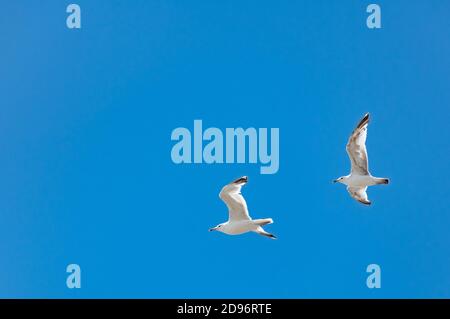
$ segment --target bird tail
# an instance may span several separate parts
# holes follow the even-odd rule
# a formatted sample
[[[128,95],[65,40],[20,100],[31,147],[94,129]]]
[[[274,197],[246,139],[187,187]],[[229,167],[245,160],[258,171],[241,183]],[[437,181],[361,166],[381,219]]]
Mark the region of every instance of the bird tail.
[[[264,219],[259,219],[253,220],[255,224],[259,226],[263,226],[268,224],[272,224],[273,223],[273,219],[271,218],[266,218]]]

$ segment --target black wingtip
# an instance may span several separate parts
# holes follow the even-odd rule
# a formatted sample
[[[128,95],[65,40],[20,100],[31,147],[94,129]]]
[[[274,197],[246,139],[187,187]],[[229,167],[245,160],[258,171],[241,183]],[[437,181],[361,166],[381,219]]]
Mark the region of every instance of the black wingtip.
[[[357,128],[360,128],[369,122],[370,116],[369,112],[368,114],[367,112],[360,121],[357,126]]]
[[[239,178],[234,181],[233,182],[233,183],[238,184],[246,183],[248,182],[248,178],[247,176],[243,176]]]

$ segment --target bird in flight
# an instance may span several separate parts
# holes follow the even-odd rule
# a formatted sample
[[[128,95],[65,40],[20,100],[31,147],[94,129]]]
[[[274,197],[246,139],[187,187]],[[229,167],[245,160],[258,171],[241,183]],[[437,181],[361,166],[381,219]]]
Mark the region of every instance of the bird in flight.
[[[209,229],[209,231],[218,231],[230,235],[237,235],[252,231],[256,233],[272,239],[277,239],[274,235],[267,232],[261,227],[274,222],[271,218],[259,219],[252,219],[250,218],[246,202],[241,193],[241,189],[248,181],[248,176],[244,176],[223,187],[219,195],[220,198],[224,201],[228,208],[229,212],[229,217],[228,221]]]
[[[350,136],[346,148],[348,154],[351,162],[351,172],[349,175],[340,177],[333,181],[347,185],[347,190],[351,197],[363,204],[370,205],[371,201],[368,200],[368,196],[366,192],[368,186],[371,186],[381,184],[389,184],[389,178],[383,178],[373,177],[368,170],[368,157],[366,147],[367,129],[369,121],[369,113],[366,113]]]

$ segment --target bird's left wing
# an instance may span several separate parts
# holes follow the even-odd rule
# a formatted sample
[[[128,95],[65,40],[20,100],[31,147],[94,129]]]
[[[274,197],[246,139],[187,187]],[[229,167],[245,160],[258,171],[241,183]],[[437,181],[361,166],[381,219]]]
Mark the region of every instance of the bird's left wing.
[[[352,187],[348,186],[347,189],[349,193],[353,198],[361,203],[366,205],[370,205],[372,203],[368,200],[368,196],[366,192],[367,188],[368,187]]]
[[[250,220],[251,219],[249,215],[246,202],[244,198],[241,193],[242,186],[246,184],[249,179],[245,176],[244,176],[223,187],[219,195],[220,198],[224,201],[227,206],[229,210],[229,220],[232,221]]]

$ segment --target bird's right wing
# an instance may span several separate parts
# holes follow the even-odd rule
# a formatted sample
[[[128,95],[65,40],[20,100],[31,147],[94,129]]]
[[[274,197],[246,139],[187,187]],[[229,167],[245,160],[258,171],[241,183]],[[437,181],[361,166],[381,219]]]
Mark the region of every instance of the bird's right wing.
[[[367,113],[361,120],[349,138],[346,148],[348,154],[351,161],[351,172],[360,175],[368,175],[368,157],[366,148],[367,128],[369,121],[369,113]]]
[[[372,203],[368,200],[368,196],[366,192],[367,188],[368,187],[352,187],[348,186],[347,189],[352,198],[353,198],[361,203],[366,205],[370,205]]]
[[[229,220],[232,221],[250,220],[251,219],[249,215],[246,202],[244,198],[241,193],[242,186],[246,184],[249,179],[245,176],[244,176],[223,187],[219,195],[220,198],[224,201],[227,206],[229,210]]]

